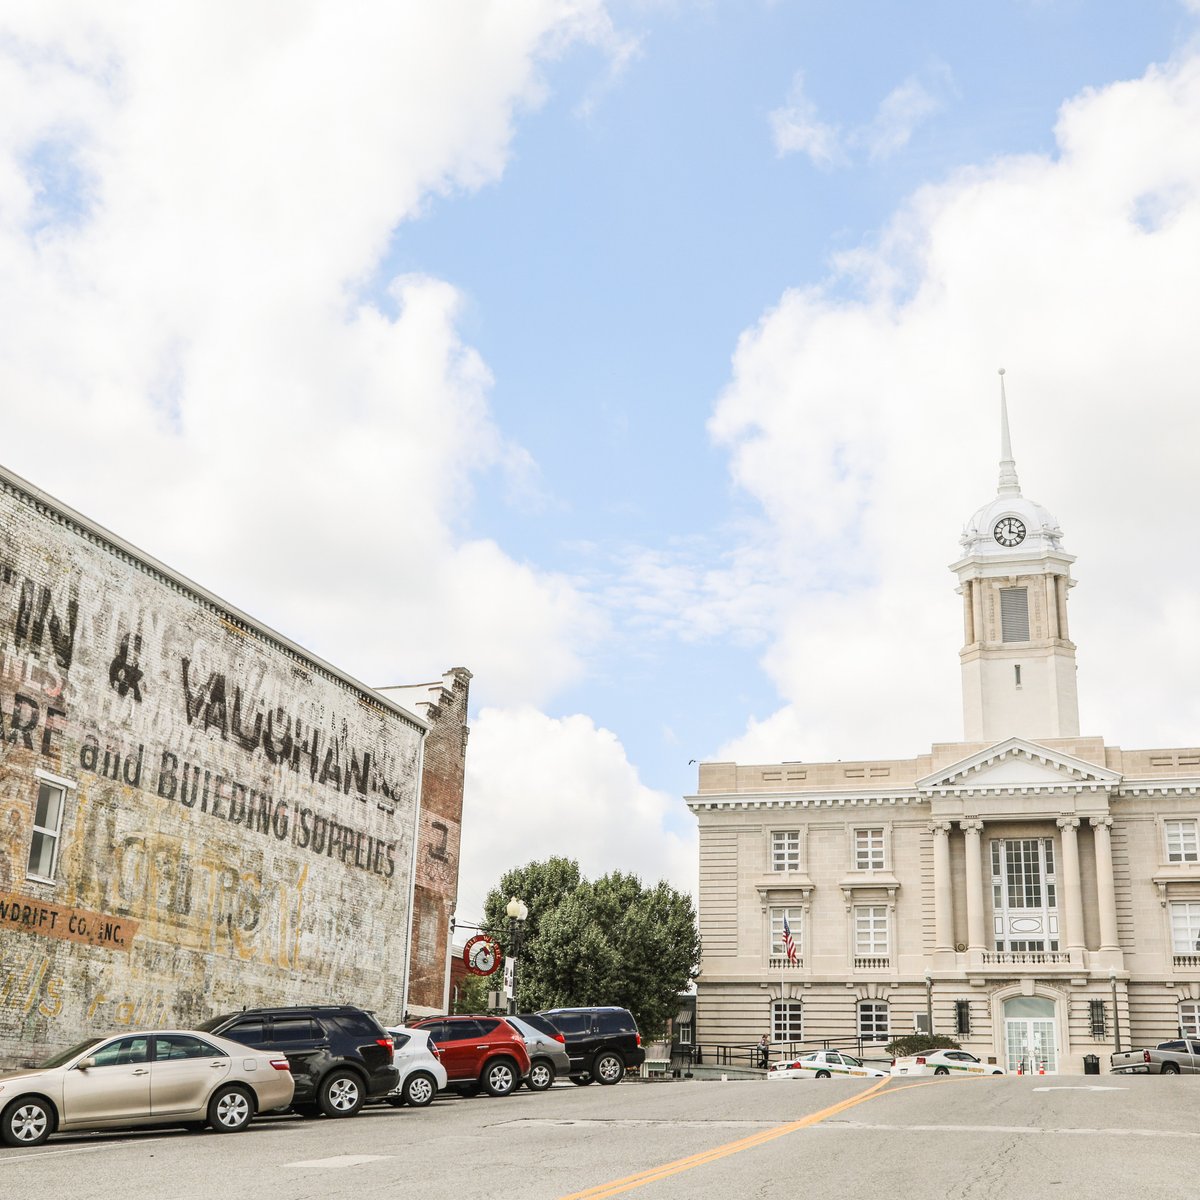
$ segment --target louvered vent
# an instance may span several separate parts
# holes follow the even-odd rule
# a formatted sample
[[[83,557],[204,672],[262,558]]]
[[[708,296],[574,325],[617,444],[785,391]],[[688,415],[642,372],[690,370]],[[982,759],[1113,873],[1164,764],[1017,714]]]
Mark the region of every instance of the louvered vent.
[[[1028,588],[1006,588],[1000,590],[1002,641],[1006,643],[1013,642],[1025,642],[1029,640]]]

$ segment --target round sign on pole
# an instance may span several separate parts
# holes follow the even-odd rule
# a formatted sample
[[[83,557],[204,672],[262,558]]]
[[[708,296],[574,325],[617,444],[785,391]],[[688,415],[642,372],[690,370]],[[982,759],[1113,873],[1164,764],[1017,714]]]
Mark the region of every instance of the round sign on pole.
[[[495,973],[503,959],[499,945],[487,934],[477,934],[468,940],[463,951],[463,962],[470,973],[482,976],[489,976]]]

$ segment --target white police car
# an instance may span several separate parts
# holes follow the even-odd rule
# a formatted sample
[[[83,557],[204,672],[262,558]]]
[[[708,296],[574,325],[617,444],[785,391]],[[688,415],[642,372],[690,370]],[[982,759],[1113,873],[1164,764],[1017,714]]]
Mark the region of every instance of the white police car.
[[[940,1049],[893,1060],[890,1073],[894,1076],[957,1075],[1006,1075],[1005,1069],[995,1064],[984,1063],[973,1055],[961,1049]]]
[[[864,1064],[861,1060],[842,1052],[831,1050],[822,1050],[809,1053],[792,1060],[782,1061],[771,1066],[767,1074],[767,1080],[827,1078],[835,1076],[848,1076],[872,1078],[887,1077],[888,1072]]]

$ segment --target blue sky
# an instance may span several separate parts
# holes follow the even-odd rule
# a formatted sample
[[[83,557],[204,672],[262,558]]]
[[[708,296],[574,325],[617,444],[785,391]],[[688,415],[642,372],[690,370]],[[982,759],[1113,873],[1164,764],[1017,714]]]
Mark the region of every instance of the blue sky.
[[[846,3],[481,0],[456,6],[324,4],[211,18],[212,6],[143,7],[136,22],[80,8],[19,7],[0,21],[0,258],[10,282],[0,312],[0,372],[8,415],[0,461],[347,669],[375,683],[413,682],[462,664],[475,672],[462,905],[467,919],[502,869],[548,853],[577,854],[590,874],[622,866],[689,886],[696,866],[692,823],[679,798],[695,785],[694,760],[912,755],[958,735],[957,612],[948,565],[963,521],[995,486],[995,368],[1008,367],[1016,453],[1026,491],[1057,514],[1080,561],[1075,617],[1085,725],[1127,745],[1195,738],[1193,568],[1180,565],[1172,518],[1197,499],[1180,448],[1191,425],[1188,263],[1199,203],[1194,2]],[[247,504],[285,531],[267,551],[236,528]],[[136,492],[105,466],[133,447],[142,466]],[[1136,202],[1155,215],[1139,240],[1121,215]]]

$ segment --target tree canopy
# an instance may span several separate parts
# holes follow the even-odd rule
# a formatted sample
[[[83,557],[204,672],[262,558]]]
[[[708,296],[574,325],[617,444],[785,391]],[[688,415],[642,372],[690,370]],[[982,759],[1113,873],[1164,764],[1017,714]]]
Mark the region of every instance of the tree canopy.
[[[582,1005],[617,1005],[630,1009],[645,1037],[658,1037],[678,1008],[678,995],[695,979],[701,950],[692,898],[663,882],[647,887],[636,876],[615,871],[592,882],[583,879],[576,861],[557,857],[506,871],[485,902],[485,925],[509,955],[512,948],[506,907],[510,897],[518,897],[529,907],[518,964],[517,997],[519,1011]]]

